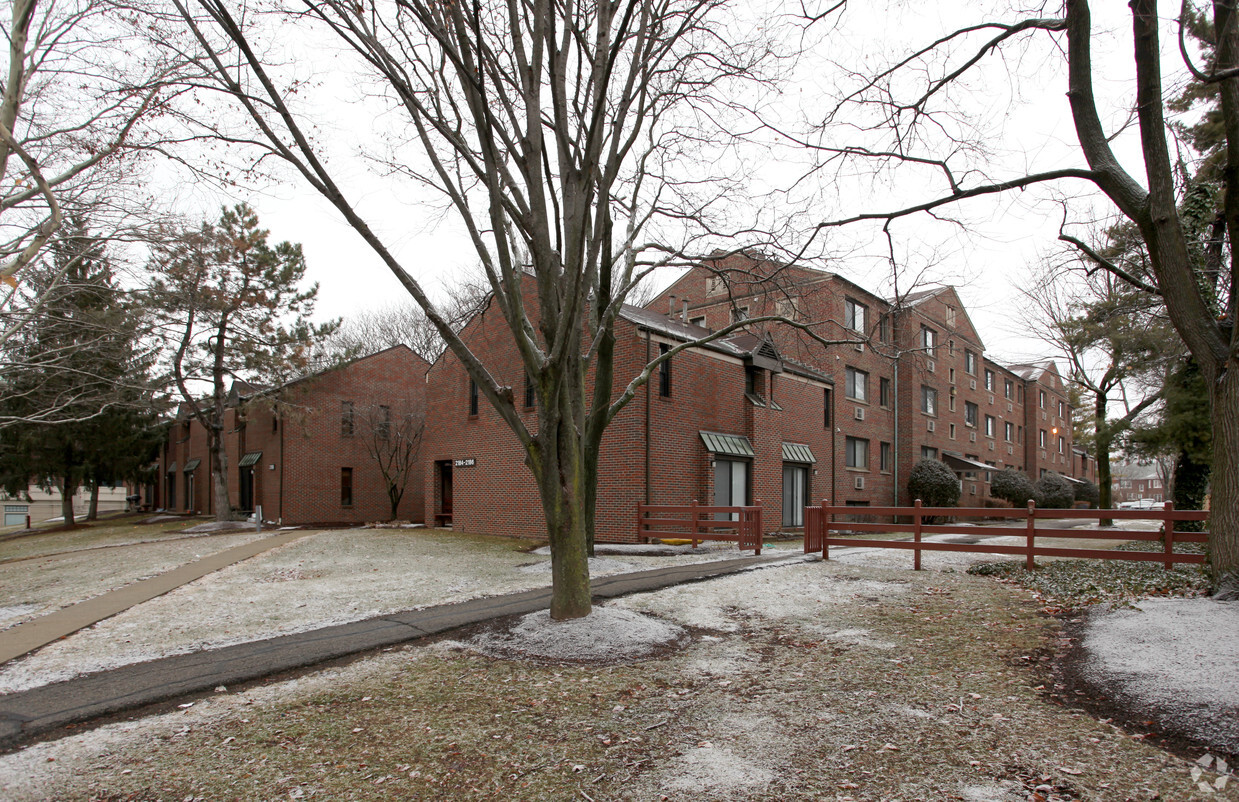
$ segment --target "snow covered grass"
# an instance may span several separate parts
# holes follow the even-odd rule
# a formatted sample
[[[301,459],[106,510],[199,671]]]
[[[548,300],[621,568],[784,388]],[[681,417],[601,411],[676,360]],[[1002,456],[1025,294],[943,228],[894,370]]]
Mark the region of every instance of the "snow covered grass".
[[[1082,645],[1089,659],[1085,670],[1090,680],[1161,722],[1164,728],[1216,746],[1230,754],[1239,753],[1239,603],[1197,599],[1147,599],[1126,610],[1095,611],[1090,615]]]
[[[56,642],[28,656],[0,666],[0,693],[17,691],[87,673],[160,657],[291,633],[409,609],[546,586],[550,582],[549,557],[527,552],[530,542],[428,529],[350,529],[318,532],[205,577]],[[0,626],[13,625],[41,613],[259,536],[250,533],[110,549],[0,566]],[[597,576],[741,556],[733,547],[669,556],[624,555],[591,559],[591,574]],[[794,544],[782,547],[790,554]]]
[[[83,548],[17,561],[0,563],[0,630],[30,619],[171,569],[204,556],[256,539],[259,535],[247,534],[157,541],[124,548]]]
[[[684,628],[692,638],[684,648],[641,661],[594,665],[489,658],[450,642],[399,649],[288,681],[211,696],[170,714],[118,723],[0,757],[0,799],[255,799],[924,800],[1044,800],[1209,799],[1192,783],[1191,765],[1111,726],[1051,703],[1036,687],[1043,678],[1035,655],[1060,635],[1058,622],[1041,615],[1024,591],[960,572],[891,570],[832,562],[799,562],[623,598],[602,608],[651,615]]]
[[[40,532],[0,541],[0,563],[14,560],[75,550],[99,548],[148,542],[183,536],[183,530],[196,520],[180,517],[153,524],[143,523],[151,517],[127,515],[119,519],[80,523],[78,527],[70,531]]]

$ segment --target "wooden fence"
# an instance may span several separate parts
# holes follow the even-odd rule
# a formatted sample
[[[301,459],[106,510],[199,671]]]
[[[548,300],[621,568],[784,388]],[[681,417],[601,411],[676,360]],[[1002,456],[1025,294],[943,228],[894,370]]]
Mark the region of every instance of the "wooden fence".
[[[689,539],[694,548],[702,541],[735,541],[740,550],[753,549],[758,556],[761,552],[763,531],[761,501],[757,500],[753,506],[703,506],[695,500],[689,505],[652,505],[638,504],[637,521],[638,540],[647,541],[652,538]],[[729,517],[720,520],[721,514]]]
[[[829,547],[870,547],[913,550],[914,569],[921,570],[921,551],[948,551],[1023,555],[1030,570],[1034,567],[1034,557],[1045,556],[1161,562],[1168,570],[1176,563],[1204,563],[1205,555],[1174,552],[1174,543],[1202,543],[1207,541],[1207,532],[1175,532],[1176,521],[1206,521],[1209,511],[1175,510],[1172,502],[1166,502],[1163,509],[1135,510],[1062,509],[1037,508],[1031,500],[1026,509],[964,508],[925,508],[918,498],[913,507],[855,507],[823,505],[805,508],[804,553],[821,551],[824,559],[829,559]],[[1044,547],[1036,545],[1036,538],[1056,538],[1129,541],[1133,540],[1162,541],[1161,552],[1136,552],[1089,548]],[[1036,521],[1063,519],[1153,520],[1161,522],[1160,528],[1145,530],[1079,530],[1063,528],[1036,528]],[[935,534],[1023,537],[1027,540],[1022,546],[981,542],[973,544],[928,542],[922,536]],[[928,524],[925,519],[948,518],[1000,518],[1025,520],[1022,528],[988,525]],[[913,540],[878,540],[832,535],[836,530],[851,533],[911,533]],[[838,520],[836,516],[852,517],[857,515],[908,518],[911,523],[881,523]]]

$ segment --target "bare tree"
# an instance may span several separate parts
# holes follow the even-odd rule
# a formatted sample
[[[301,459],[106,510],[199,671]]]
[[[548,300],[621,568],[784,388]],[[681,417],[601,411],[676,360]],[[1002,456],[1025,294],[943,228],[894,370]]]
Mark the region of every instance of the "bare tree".
[[[360,409],[365,448],[380,470],[390,505],[392,521],[399,516],[399,507],[411,478],[415,480],[414,472],[419,463],[417,458],[425,425],[425,405],[410,399],[384,405],[372,403]]]
[[[0,312],[5,312],[0,344],[39,314],[39,303],[13,309],[20,272],[41,258],[70,215],[89,218],[97,232],[126,231],[135,226],[134,214],[146,204],[131,202],[138,156],[166,140],[149,125],[173,91],[172,81],[185,79],[183,58],[151,48],[141,7],[102,0],[13,0],[10,24],[5,26],[8,58],[0,109],[0,284],[9,288],[0,301]]]
[[[225,0],[174,0],[199,44],[211,54],[202,64],[247,116],[265,157],[282,158],[337,208],[401,282],[522,446],[539,490],[552,550],[552,618],[574,618],[590,612],[587,546],[592,528],[600,442],[604,429],[660,363],[694,342],[673,349],[614,392],[615,321],[628,294],[652,268],[681,261],[686,243],[727,230],[757,231],[754,220],[729,221],[715,213],[740,199],[736,180],[748,167],[719,156],[744,124],[746,90],[760,82],[780,40],[773,27],[733,24],[723,0],[594,0],[582,3],[446,3],[424,0],[372,7],[341,0],[306,1],[289,24],[320,26],[356,56],[370,84],[399,116],[389,174],[410,178],[435,192],[462,222],[484,271],[490,302],[506,323],[538,397],[537,429],[522,422],[512,388],[498,382],[345,194],[290,103],[278,71],[263,61],[264,38],[242,8]]]
[[[1226,265],[1211,288],[1198,279],[1207,268],[1188,240],[1176,182],[1177,158],[1171,153],[1163,75],[1162,23],[1155,0],[1132,0],[1130,73],[1135,85],[1132,121],[1138,132],[1144,174],[1133,174],[1125,169],[1112,146],[1113,131],[1105,130],[1094,90],[1093,43],[1102,34],[1093,30],[1088,0],[1065,0],[1063,16],[1030,16],[1008,22],[988,21],[954,30],[863,79],[824,117],[827,123],[859,113],[870,133],[883,141],[850,148],[815,142],[829,159],[861,160],[886,168],[933,172],[942,187],[905,206],[848,215],[821,223],[822,230],[867,220],[889,222],[921,215],[937,215],[962,202],[1044,184],[1078,180],[1096,189],[1132,223],[1146,249],[1154,286],[1065,231],[1062,236],[1100,269],[1163,299],[1170,321],[1197,362],[1209,388],[1215,440],[1209,550],[1215,588],[1227,595],[1239,595],[1239,329],[1235,327],[1239,254],[1233,246],[1239,234],[1239,183],[1232,179],[1239,167],[1239,28],[1234,0],[1216,0],[1212,3],[1215,46],[1207,64],[1196,65],[1181,37],[1179,51],[1194,82],[1220,94],[1216,125],[1226,143],[1219,151],[1226,180],[1219,218],[1230,246],[1218,254]],[[1046,36],[1045,58],[1065,57],[1067,97],[1082,165],[1067,164],[1029,172],[1022,158],[1011,177],[988,179],[974,169],[981,142],[943,141],[941,134],[960,131],[963,112],[952,90],[1009,49],[1033,47],[1037,36]],[[1187,14],[1192,6],[1186,1],[1179,13]]]

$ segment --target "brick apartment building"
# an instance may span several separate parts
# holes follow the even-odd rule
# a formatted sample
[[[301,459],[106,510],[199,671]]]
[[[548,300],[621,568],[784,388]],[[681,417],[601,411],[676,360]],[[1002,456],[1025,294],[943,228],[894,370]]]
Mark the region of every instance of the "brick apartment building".
[[[263,519],[286,524],[317,523],[353,523],[391,518],[390,504],[379,467],[366,449],[366,439],[381,431],[398,431],[406,417],[424,419],[426,362],[405,346],[397,346],[264,392],[239,382],[232,387],[225,415],[224,438],[230,501],[235,510],[249,514],[261,507]],[[154,505],[173,511],[215,514],[205,428],[182,407],[170,425],[159,463],[160,481]],[[397,518],[423,521],[423,471],[419,462],[413,466]]]
[[[606,541],[635,541],[637,503],[748,505],[760,499],[767,530],[800,525],[805,503],[830,491],[836,436],[831,425],[833,385],[820,373],[784,358],[770,339],[743,333],[676,354],[617,416],[606,430],[601,449],[596,517],[596,537]],[[427,376],[428,426],[423,448],[427,467],[425,495],[429,515],[463,531],[536,537],[546,535],[537,488],[517,438],[480,395],[456,357],[449,350],[432,365]],[[615,391],[616,395],[660,352],[708,333],[685,320],[636,307],[625,307],[616,325]],[[501,314],[489,306],[466,326],[461,336],[499,383],[512,387],[527,425],[536,426],[537,404]],[[536,299],[529,295],[525,307],[534,315]]]
[[[755,322],[752,330],[771,339],[783,354],[825,375],[838,390],[835,461],[841,467],[834,486],[822,496],[846,505],[863,506],[910,503],[905,481],[914,463],[925,457],[942,459],[961,477],[961,506],[983,506],[990,502],[988,483],[993,469],[1014,468],[1036,478],[1050,470],[1072,478],[1095,478],[1086,458],[1074,459],[1069,405],[1062,379],[1053,362],[1005,366],[990,359],[954,288],[941,287],[919,291],[888,300],[831,273],[734,254],[691,269],[649,304],[652,309],[678,309],[686,320],[715,330],[740,319],[779,314],[811,327],[807,330]]]

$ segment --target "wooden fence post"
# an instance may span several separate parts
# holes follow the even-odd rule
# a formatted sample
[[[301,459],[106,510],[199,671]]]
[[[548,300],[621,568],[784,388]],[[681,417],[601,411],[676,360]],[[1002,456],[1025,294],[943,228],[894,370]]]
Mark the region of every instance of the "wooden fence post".
[[[1034,499],[1029,499],[1027,503],[1027,522],[1026,526],[1027,540],[1027,549],[1026,566],[1027,570],[1031,571],[1035,569],[1034,555],[1035,537],[1035,521],[1036,503]]]
[[[1167,501],[1164,505],[1164,511],[1166,515],[1163,520],[1163,542],[1165,558],[1164,566],[1165,570],[1171,570],[1174,564],[1172,559],[1175,525],[1169,514],[1173,512],[1174,508],[1174,501]]]
[[[753,506],[757,507],[756,511],[753,511],[753,519],[752,523],[753,531],[753,537],[757,537],[757,550],[753,553],[753,557],[761,557],[762,553],[762,501],[759,497],[756,502],[753,502]]]
[[[921,570],[921,549],[920,545],[922,536],[922,500],[918,498],[914,502],[913,524],[914,548],[914,570]]]
[[[829,561],[829,549],[828,544],[829,530],[826,519],[827,499],[822,499],[822,512],[819,518],[819,530],[821,538],[823,561]]]
[[[698,532],[698,514],[697,510],[698,502],[695,498],[691,503],[690,518],[691,516],[690,530],[691,546],[695,551],[698,543],[696,536]]]

